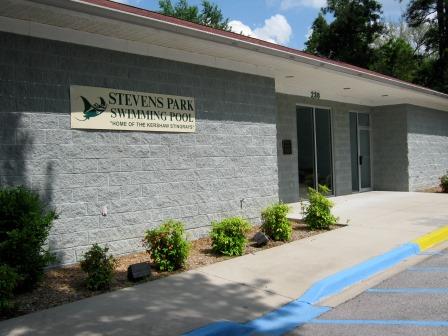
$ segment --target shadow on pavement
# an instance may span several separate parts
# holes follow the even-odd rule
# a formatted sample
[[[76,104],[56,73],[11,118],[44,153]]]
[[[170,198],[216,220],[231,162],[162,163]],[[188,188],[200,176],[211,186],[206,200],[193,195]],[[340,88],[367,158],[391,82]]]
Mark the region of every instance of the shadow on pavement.
[[[254,288],[262,288],[266,281],[259,279],[249,286],[233,283],[220,278],[207,276],[197,271],[193,271],[118,291],[109,293],[51,309],[27,315],[0,323],[0,334],[9,336],[28,335],[178,335],[215,321],[224,319],[239,322],[250,320],[287,302],[289,299]]]

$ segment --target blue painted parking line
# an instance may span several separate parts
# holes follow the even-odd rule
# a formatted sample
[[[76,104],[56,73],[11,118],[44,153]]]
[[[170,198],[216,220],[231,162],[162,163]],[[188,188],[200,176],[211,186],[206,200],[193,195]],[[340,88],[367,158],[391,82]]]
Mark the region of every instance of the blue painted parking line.
[[[248,336],[253,334],[253,328],[247,327],[240,323],[229,321],[219,321],[212,324],[202,327],[184,335],[205,336],[213,335],[214,336]]]
[[[250,327],[258,334],[274,336],[282,335],[312,319],[313,319],[330,310],[330,307],[314,306],[306,302],[294,301],[259,318],[247,323],[245,327]]]
[[[408,326],[431,327],[448,327],[448,321],[442,321],[420,320],[319,320],[315,319],[308,322],[309,324],[346,325],[393,325]]]
[[[407,269],[408,271],[417,272],[448,272],[448,267],[411,267]]]
[[[371,293],[389,293],[393,294],[397,293],[406,293],[427,294],[448,294],[448,288],[371,288],[366,291],[366,292]]]
[[[418,244],[412,243],[408,243],[396,248],[387,253],[370,259],[353,267],[344,270],[326,278],[316,283],[300,297],[300,301],[315,303],[320,301],[323,299],[341,292],[345,289],[384,270],[394,266],[403,260],[417,254],[419,250]]]

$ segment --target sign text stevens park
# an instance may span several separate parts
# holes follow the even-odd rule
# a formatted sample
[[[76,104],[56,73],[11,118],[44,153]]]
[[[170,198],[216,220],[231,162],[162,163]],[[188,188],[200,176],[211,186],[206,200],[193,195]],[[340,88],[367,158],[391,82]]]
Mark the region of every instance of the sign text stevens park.
[[[70,86],[71,112],[71,128],[80,129],[97,129],[143,131],[178,132],[195,132],[195,98],[118,90],[114,89],[82,86]]]

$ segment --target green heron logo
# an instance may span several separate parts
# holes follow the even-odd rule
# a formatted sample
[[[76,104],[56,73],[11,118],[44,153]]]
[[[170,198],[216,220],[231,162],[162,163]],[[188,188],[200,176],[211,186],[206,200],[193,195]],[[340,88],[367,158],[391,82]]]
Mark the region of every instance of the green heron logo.
[[[103,113],[106,109],[107,105],[105,101],[102,97],[99,97],[101,103],[97,103],[91,104],[85,97],[81,96],[80,96],[83,101],[84,105],[84,110],[83,115],[84,119],[77,119],[80,121],[85,121],[98,116]]]

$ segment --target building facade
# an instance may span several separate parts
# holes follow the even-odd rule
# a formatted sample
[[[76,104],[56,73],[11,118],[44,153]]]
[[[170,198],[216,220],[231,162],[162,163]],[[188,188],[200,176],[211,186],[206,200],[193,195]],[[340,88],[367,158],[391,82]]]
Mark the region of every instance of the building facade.
[[[59,212],[50,236],[49,245],[63,264],[76,263],[92,243],[107,244],[116,255],[142,250],[141,240],[145,230],[159,225],[168,218],[184,221],[192,239],[206,234],[212,221],[232,216],[243,216],[258,225],[261,209],[274,202],[296,202],[306,197],[307,187],[328,186],[333,196],[373,190],[415,191],[435,186],[448,168],[448,96],[443,94],[346,65],[339,64],[236,34],[222,32],[104,0],[90,0],[83,3],[68,1],[7,1],[0,11],[0,156],[0,181],[2,186],[24,185],[35,190]],[[73,114],[73,90],[75,86],[102,88],[195,99],[195,132],[123,130],[73,127]],[[100,104],[91,104],[84,112],[102,113]]]

